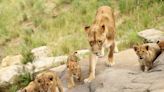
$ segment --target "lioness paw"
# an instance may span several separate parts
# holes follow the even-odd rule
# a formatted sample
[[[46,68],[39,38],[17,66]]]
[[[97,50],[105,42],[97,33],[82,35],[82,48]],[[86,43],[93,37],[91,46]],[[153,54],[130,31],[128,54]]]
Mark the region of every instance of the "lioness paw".
[[[106,61],[106,65],[107,67],[111,67],[116,64],[114,63],[116,62],[112,62]]]
[[[86,79],[84,79],[84,83],[90,83],[92,81],[88,78]]]
[[[74,87],[76,85],[70,84],[68,84],[68,87],[69,89]]]
[[[84,83],[89,83],[96,78],[94,77],[96,76],[90,76],[89,78],[85,79],[84,78]]]

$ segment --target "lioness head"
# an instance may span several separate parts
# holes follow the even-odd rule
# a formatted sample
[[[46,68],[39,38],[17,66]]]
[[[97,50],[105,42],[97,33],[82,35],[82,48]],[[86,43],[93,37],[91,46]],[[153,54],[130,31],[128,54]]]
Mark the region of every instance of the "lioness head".
[[[42,92],[48,92],[48,90],[52,87],[56,86],[57,84],[57,77],[56,79],[57,75],[50,71],[47,71],[42,73],[38,75],[37,75],[35,80],[37,83],[41,91]]]
[[[21,92],[40,92],[35,82],[34,83],[33,81],[29,83],[29,85],[22,89]]]
[[[78,59],[77,54],[77,52],[75,52],[69,56],[67,60],[67,67],[69,71],[73,74],[73,76],[79,79],[81,75],[81,70]]]
[[[150,49],[149,45],[140,45],[136,46],[137,45],[133,46],[133,48],[140,60],[141,59],[145,59],[148,54],[148,50]]]
[[[94,25],[93,26],[89,27],[91,26],[86,26],[85,29],[86,34],[87,32],[88,39],[91,49],[91,50],[95,55],[100,56],[102,54],[101,51],[103,45],[106,39],[105,30],[105,25],[100,26]]]

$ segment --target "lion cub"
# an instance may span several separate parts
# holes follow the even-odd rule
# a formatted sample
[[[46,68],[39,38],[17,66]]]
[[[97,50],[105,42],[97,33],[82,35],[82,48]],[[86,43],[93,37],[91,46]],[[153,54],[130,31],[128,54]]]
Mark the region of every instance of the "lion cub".
[[[81,69],[80,65],[78,61],[77,52],[75,52],[68,57],[66,65],[67,65],[68,79],[68,88],[71,88],[75,86],[74,78],[78,79],[80,82],[82,77],[81,74]]]
[[[21,90],[21,92],[40,92],[37,85],[36,85],[35,81],[33,81],[29,83],[26,87]]]
[[[44,72],[43,72],[39,74],[36,76],[35,81],[37,84],[39,88],[40,92],[63,92],[63,90],[60,79],[59,78],[56,73],[55,73],[52,71],[46,71]],[[56,87],[58,90],[59,91],[56,91]]]
[[[145,68],[147,68],[147,70],[147,71],[148,71],[153,68],[153,63],[156,58],[157,58],[161,51],[160,50],[159,46],[157,44],[153,43],[149,43],[145,44],[136,46],[133,46],[134,50],[135,51],[137,55],[139,60],[137,61],[139,61],[141,70],[144,71],[146,70]]]
[[[160,40],[162,41],[158,41],[157,43],[162,51],[164,51],[164,40]]]

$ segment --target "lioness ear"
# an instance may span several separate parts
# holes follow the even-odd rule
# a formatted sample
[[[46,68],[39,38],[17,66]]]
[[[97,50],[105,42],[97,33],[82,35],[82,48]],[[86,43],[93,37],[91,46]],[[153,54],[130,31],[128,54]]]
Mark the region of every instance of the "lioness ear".
[[[134,45],[133,48],[136,52],[138,50],[138,46],[136,45]]]
[[[101,28],[102,28],[102,32],[106,31],[105,30],[105,25],[102,25]]]
[[[85,26],[84,30],[85,28],[85,32],[88,32],[90,27],[91,26]]]
[[[145,46],[146,50],[149,50],[149,45],[147,45]]]

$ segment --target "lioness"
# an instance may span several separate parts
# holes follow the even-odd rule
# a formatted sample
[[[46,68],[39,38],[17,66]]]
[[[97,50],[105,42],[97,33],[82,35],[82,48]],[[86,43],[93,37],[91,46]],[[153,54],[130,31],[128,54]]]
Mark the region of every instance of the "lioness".
[[[83,81],[86,82],[91,82],[94,78],[95,80],[95,71],[97,60],[97,58],[104,55],[104,50],[106,47],[109,51],[108,57],[108,61],[106,62],[108,66],[111,66],[115,64],[114,60],[113,59],[113,54],[115,49],[116,53],[118,51],[116,47],[115,46],[115,21],[113,11],[110,7],[106,6],[101,6],[97,11],[95,19],[92,25],[91,26],[87,26],[85,27],[85,31],[87,34],[88,39],[91,49],[90,49],[92,53],[90,56],[90,74],[88,78]]]
[[[74,78],[78,79],[80,82],[82,77],[81,72],[81,68],[78,60],[77,53],[78,52],[75,52],[68,57],[66,65],[67,65],[67,69],[68,71],[67,70],[68,74],[68,88],[71,88],[75,86]]]
[[[153,68],[153,63],[157,57],[161,52],[160,48],[159,47],[156,43],[146,43],[148,44],[139,45],[135,45],[133,46],[134,50],[136,53],[138,57],[138,60],[140,65],[140,69],[143,71],[146,71],[144,70],[148,71]],[[148,69],[145,69],[146,68]]]
[[[157,43],[161,50],[164,51],[164,40],[160,40],[162,41],[158,41]]]
[[[28,86],[27,86],[20,91],[22,92],[40,92],[38,87],[36,83],[34,82],[36,81],[33,81],[29,83]]]
[[[59,78],[57,75],[57,74],[52,71],[47,71],[43,72],[37,75],[35,79],[35,81],[37,84],[39,88],[40,92],[57,92],[60,91],[58,92],[63,92],[63,90],[60,79]],[[59,91],[56,91],[56,87],[58,90]]]

